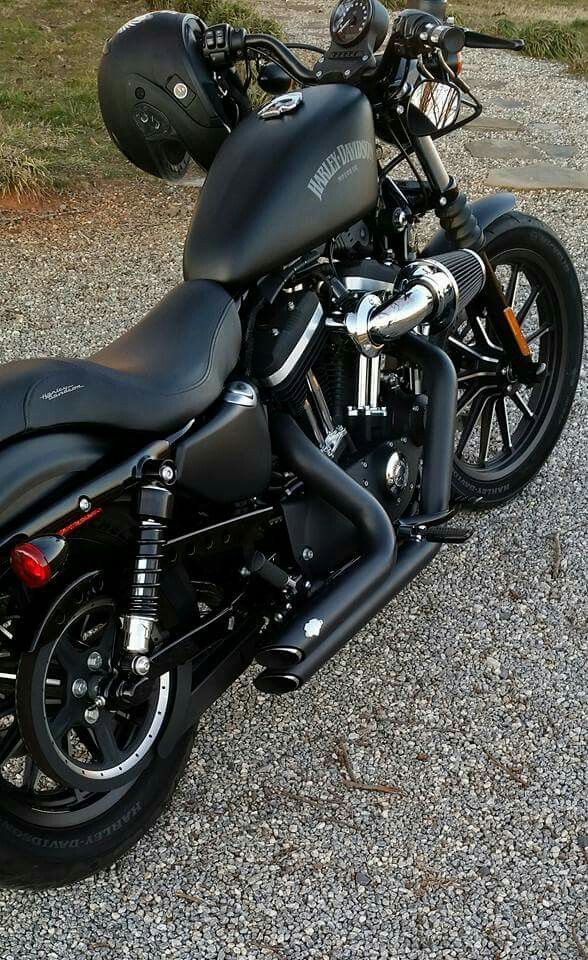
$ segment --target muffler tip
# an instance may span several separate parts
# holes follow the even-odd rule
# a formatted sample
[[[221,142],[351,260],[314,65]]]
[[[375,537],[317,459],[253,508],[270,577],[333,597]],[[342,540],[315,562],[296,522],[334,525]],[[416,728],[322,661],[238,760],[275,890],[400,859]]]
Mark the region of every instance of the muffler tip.
[[[279,647],[275,646],[260,649],[256,654],[255,659],[260,665],[265,667],[274,671],[280,671],[285,670],[300,663],[303,658],[302,651],[294,647],[287,646]]]
[[[254,684],[257,689],[262,692],[274,695],[280,695],[296,691],[300,686],[300,679],[290,674],[276,674],[265,671],[255,678]]]

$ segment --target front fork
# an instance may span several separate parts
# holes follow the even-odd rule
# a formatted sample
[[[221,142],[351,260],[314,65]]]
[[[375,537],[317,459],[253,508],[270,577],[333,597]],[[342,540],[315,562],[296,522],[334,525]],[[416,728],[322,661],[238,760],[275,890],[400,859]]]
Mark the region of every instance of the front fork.
[[[504,292],[485,249],[484,234],[464,194],[460,192],[454,180],[449,175],[431,137],[421,137],[415,143],[415,150],[436,199],[435,210],[446,233],[455,247],[463,249],[471,249],[480,254],[486,268],[486,284],[482,294],[488,317],[494,332],[504,350],[515,379],[521,383],[531,385],[540,381],[545,373],[545,365],[533,361],[531,350],[511,305],[507,302]]]

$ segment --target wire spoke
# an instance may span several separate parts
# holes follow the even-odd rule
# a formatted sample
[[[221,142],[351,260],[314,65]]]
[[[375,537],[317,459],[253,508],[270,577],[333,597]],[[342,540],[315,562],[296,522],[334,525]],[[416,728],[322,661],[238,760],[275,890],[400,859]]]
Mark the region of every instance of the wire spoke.
[[[23,741],[17,721],[15,719],[6,730],[0,741],[0,766],[16,755],[23,744]]]
[[[514,304],[518,290],[518,285],[520,277],[520,268],[518,264],[514,264],[512,268],[511,274],[505,294],[506,300],[511,307],[512,308]]]
[[[449,337],[448,342],[450,343],[460,351],[482,362],[489,362],[496,365],[496,359],[482,354],[476,350],[471,345],[466,344],[454,337]]]
[[[505,397],[503,396],[498,399],[496,406],[496,415],[503,445],[503,449],[510,453],[513,449],[510,425]]]
[[[472,330],[473,330],[476,341],[492,349],[500,349],[499,345],[493,342],[489,336],[485,325],[480,318],[476,316],[471,318],[470,323]]]
[[[520,327],[523,324],[534,304],[543,291],[543,287],[540,285],[534,285],[532,288],[526,300],[517,316],[517,320]]]
[[[457,405],[456,411],[458,414],[477,398],[483,394],[488,395],[488,390],[492,390],[496,385],[492,383],[490,384],[474,385],[465,390],[461,397],[459,399]]]
[[[460,458],[478,422],[486,403],[487,398],[478,398],[473,405],[468,418],[464,425],[458,445],[456,449],[456,456]]]
[[[530,344],[537,340],[542,338],[546,334],[554,329],[554,325],[550,323],[546,323],[531,334],[526,337],[527,343]]]
[[[535,418],[535,413],[531,410],[522,396],[518,392],[512,393],[512,399],[515,404],[521,412],[527,419],[532,420]]]
[[[13,694],[15,689],[16,678],[18,666],[18,660],[10,658],[2,658],[0,661],[0,693],[6,693]]]
[[[479,456],[480,465],[484,466],[488,460],[489,450],[496,403],[496,398],[491,398],[485,403],[481,418]]]

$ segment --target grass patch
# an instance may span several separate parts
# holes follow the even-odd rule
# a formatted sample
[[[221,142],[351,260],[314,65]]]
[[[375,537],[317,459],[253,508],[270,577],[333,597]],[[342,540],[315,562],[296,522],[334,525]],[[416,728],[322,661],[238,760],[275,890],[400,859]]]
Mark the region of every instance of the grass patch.
[[[103,44],[125,21],[150,9],[165,7],[194,12],[210,23],[226,21],[243,24],[252,32],[280,30],[275,23],[257,12],[243,0],[203,0],[155,3],[148,0],[63,0],[0,0],[2,11],[0,15],[0,194],[41,194],[54,189],[60,190],[72,183],[93,184],[97,178],[133,176],[133,169],[114,148],[104,128],[97,101],[96,76]]]
[[[496,0],[450,0],[449,12],[455,16],[458,23],[481,31],[511,39],[522,38],[525,42],[524,54],[528,56],[557,61],[568,64],[574,72],[586,73],[588,50],[588,22],[572,15],[585,8],[585,0],[564,0],[556,6],[552,3],[539,0],[519,4],[515,19],[505,14],[505,4]]]

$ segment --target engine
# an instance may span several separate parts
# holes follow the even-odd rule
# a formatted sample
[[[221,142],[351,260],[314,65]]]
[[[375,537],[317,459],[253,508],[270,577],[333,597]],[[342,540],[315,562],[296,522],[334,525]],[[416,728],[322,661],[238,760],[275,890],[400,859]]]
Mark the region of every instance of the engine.
[[[398,270],[370,262],[369,277],[361,275],[361,266],[341,277],[336,300],[324,281],[311,288],[295,287],[282,291],[266,321],[257,328],[254,350],[255,373],[275,399],[297,418],[320,448],[377,497],[394,521],[409,512],[418,492],[427,400],[421,388],[419,371],[396,358],[393,342],[417,327],[424,334],[441,332],[453,322],[459,309],[465,308],[481,291],[485,281],[485,266],[477,254],[467,250],[441,255],[434,260],[417,260]]]

